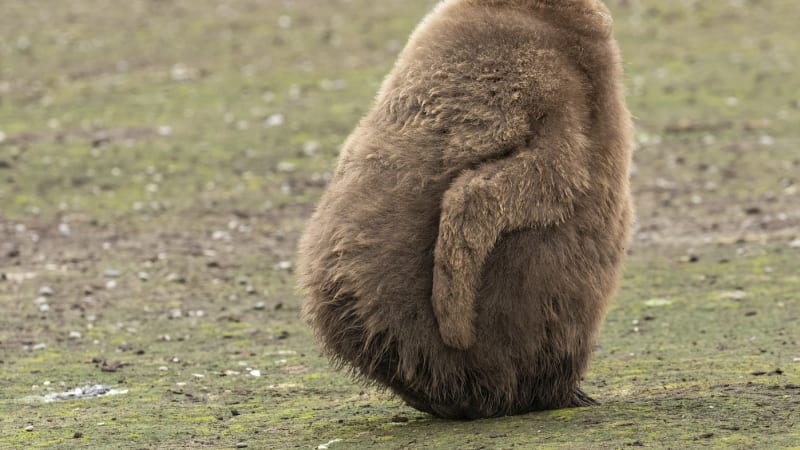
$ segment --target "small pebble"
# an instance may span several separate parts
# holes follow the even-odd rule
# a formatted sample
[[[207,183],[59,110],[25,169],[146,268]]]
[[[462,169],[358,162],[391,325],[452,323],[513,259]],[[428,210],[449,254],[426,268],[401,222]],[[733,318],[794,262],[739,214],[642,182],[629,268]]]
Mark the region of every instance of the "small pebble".
[[[274,127],[279,126],[283,124],[285,119],[283,115],[281,114],[274,114],[270,116],[265,120],[265,124],[271,127]]]
[[[171,274],[175,276],[171,278],[168,275],[168,281],[172,281],[179,284],[184,284],[188,281],[187,280],[184,276],[178,276],[174,274]]]
[[[303,153],[307,156],[312,156],[316,154],[319,148],[319,142],[315,141],[309,141],[304,144],[303,149]]]
[[[254,309],[258,310],[262,310],[265,309],[266,305],[266,302],[262,301],[260,301],[255,304]]]
[[[69,225],[65,223],[61,223],[58,227],[59,233],[64,236],[67,237],[71,236],[71,229]]]
[[[775,141],[775,140],[772,136],[766,135],[762,135],[759,139],[759,143],[764,146],[770,146],[774,145]]]
[[[28,432],[30,432],[34,430],[34,427],[31,425],[27,425],[29,426],[26,426],[24,430]]]
[[[44,287],[40,288],[39,293],[41,296],[45,296],[48,297],[54,295],[54,293],[53,289],[48,286],[42,286]]]
[[[236,444],[236,448],[247,448],[248,446],[248,444],[243,442],[240,442]]]
[[[290,162],[282,161],[284,162],[279,162],[277,166],[277,170],[280,172],[293,172],[295,169],[295,165]]]

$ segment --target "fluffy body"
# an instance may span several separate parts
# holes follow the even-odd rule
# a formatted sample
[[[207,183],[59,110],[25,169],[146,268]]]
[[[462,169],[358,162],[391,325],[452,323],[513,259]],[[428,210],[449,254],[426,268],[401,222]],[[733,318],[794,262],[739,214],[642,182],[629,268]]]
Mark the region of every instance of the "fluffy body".
[[[611,17],[600,0],[449,0],[441,3],[417,28],[381,88],[374,104],[343,145],[336,171],[301,239],[299,253],[299,283],[306,296],[303,313],[332,359],[362,377],[385,385],[414,408],[447,418],[478,418],[593,404],[580,389],[597,332],[619,278],[632,217],[628,180],[631,126],[622,91],[620,55],[611,34]]]

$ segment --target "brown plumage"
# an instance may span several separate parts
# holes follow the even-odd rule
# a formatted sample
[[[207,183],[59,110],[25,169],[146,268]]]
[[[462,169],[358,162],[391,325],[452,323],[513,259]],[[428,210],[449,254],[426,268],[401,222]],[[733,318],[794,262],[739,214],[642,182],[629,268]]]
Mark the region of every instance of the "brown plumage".
[[[359,376],[385,385],[416,409],[449,418],[478,418],[593,404],[579,388],[599,327],[620,274],[632,215],[628,183],[631,124],[622,94],[620,61],[608,11],[600,0],[446,0],[419,25],[382,86],[374,105],[344,144],[334,175],[300,242],[299,283],[306,296],[304,313],[330,357]]]

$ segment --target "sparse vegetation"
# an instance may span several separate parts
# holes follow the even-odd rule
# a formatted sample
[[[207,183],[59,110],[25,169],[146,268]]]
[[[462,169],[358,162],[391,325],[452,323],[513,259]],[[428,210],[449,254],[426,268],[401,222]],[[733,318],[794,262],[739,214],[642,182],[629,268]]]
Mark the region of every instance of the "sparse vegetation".
[[[330,442],[329,448],[574,448],[671,447],[790,448],[800,442],[797,412],[800,408],[800,130],[800,87],[794,1],[722,1],[609,0],[625,56],[630,106],[637,119],[636,167],[632,177],[639,222],[624,282],[605,323],[585,387],[603,406],[465,423],[434,420],[331,369],[314,344],[310,330],[300,322],[291,266],[296,238],[324,186],[342,140],[366,108],[406,37],[434,0],[384,1],[134,0],[4,1],[0,18],[0,448],[236,448],[312,448]],[[44,403],[41,396],[99,383],[128,393]]]

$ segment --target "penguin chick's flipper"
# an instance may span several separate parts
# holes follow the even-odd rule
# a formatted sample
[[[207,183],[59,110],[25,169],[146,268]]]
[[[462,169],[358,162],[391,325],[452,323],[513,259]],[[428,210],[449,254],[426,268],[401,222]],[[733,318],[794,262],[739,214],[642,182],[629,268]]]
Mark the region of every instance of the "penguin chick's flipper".
[[[476,293],[479,288],[484,263],[502,233],[526,228],[556,226],[568,220],[573,211],[574,200],[586,190],[589,182],[585,151],[587,147],[584,131],[586,109],[579,105],[562,105],[562,111],[545,116],[532,132],[528,147],[519,149],[504,159],[491,161],[460,174],[444,194],[441,207],[440,224],[434,254],[432,303],[442,339],[447,346],[467,351],[475,342]]]

